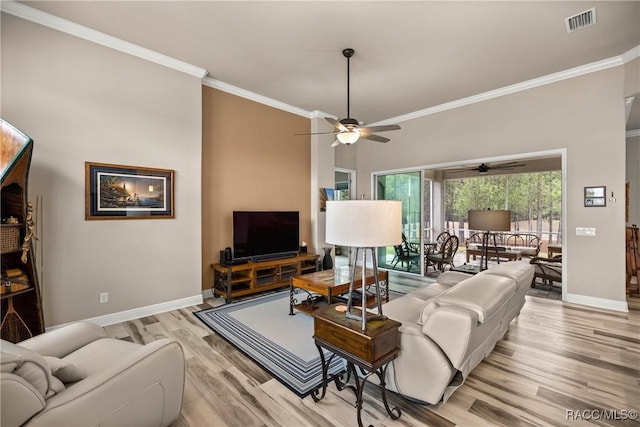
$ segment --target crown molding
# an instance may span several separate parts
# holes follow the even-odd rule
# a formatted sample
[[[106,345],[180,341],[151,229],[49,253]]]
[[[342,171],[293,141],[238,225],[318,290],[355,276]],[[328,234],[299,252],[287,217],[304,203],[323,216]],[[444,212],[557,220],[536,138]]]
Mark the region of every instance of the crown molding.
[[[338,120],[338,117],[332,114],[328,113],[319,110],[315,110],[310,112],[310,118],[315,119],[315,118],[320,119],[324,119],[325,117],[329,117]]]
[[[640,57],[640,45],[639,45],[632,48],[620,56],[622,60],[625,64],[631,61]]]
[[[402,115],[371,124],[369,125],[381,125],[390,124],[407,121],[449,110],[531,89],[550,84],[573,78],[619,66],[627,62],[640,56],[640,46],[639,46],[618,56],[555,73],[507,86],[475,95]]]
[[[267,97],[215,79],[211,77],[204,77],[202,80],[203,85],[216,89],[269,106],[307,118],[312,118],[312,113],[308,111],[282,102],[272,98]]]
[[[25,20],[29,21],[66,33],[131,55],[193,76],[198,78],[202,78],[207,75],[207,70],[162,54],[154,51],[67,20],[20,3],[11,0],[1,2],[1,7],[2,11]]]

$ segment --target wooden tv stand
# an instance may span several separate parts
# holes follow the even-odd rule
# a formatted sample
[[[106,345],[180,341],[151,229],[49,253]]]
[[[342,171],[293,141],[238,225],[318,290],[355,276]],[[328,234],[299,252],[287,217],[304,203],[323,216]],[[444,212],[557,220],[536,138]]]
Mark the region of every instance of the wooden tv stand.
[[[293,257],[255,262],[250,261],[245,264],[234,265],[212,264],[211,266],[214,271],[212,290],[214,297],[224,297],[227,303],[231,302],[233,298],[282,287],[289,286],[289,278],[303,274],[317,271],[319,255],[313,254],[300,254]]]

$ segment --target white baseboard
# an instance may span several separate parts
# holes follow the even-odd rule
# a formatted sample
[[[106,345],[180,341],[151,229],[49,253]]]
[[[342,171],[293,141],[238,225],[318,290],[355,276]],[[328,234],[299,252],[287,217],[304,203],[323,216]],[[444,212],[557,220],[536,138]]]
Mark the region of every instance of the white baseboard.
[[[201,294],[180,299],[147,306],[96,317],[86,319],[84,320],[101,326],[106,326],[160,313],[196,305],[203,303],[203,296]],[[47,331],[57,329],[73,322],[70,322],[66,324],[62,324],[51,327],[46,327]]]
[[[564,298],[565,302],[578,304],[592,307],[623,312],[628,312],[628,305],[626,301],[620,301],[587,296],[569,293],[565,293]]]

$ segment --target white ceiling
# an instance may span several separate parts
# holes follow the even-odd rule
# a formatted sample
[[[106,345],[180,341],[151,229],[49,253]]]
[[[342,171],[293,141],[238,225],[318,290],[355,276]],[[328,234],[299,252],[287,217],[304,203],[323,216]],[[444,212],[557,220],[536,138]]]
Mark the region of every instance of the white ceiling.
[[[366,123],[378,122],[481,93],[620,55],[640,45],[640,1],[615,2],[539,1],[516,2],[454,1],[360,1],[346,2],[324,1],[137,1],[109,2],[87,1],[26,1],[25,4],[205,69],[212,78],[307,111],[319,110],[342,118],[346,116],[346,61],[341,52],[348,46],[357,51],[351,61],[351,116]],[[568,35],[563,19],[596,6],[597,24]],[[640,129],[640,99],[636,99],[632,121],[639,122],[629,125]]]

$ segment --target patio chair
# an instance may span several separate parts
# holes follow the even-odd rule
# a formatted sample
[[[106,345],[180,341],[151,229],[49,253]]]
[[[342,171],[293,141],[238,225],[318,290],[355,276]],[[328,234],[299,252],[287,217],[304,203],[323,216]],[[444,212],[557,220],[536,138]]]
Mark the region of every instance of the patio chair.
[[[419,243],[415,243],[409,242],[405,234],[403,232],[402,235],[402,243],[408,248],[410,252],[419,254],[420,250]]]
[[[448,265],[452,268],[454,267],[454,257],[457,251],[459,244],[459,240],[457,236],[453,235],[449,235],[446,239],[444,243],[440,252],[435,253],[427,255],[427,260],[436,268],[441,271],[444,271],[445,266]]]
[[[436,269],[436,265],[429,259],[429,256],[441,253],[445,242],[450,235],[449,231],[442,231],[437,237],[434,244],[425,244],[424,260],[425,268],[425,275],[428,271],[429,265]]]
[[[406,271],[410,271],[412,263],[415,264],[419,264],[420,254],[412,251],[411,250],[408,244],[403,242],[399,245],[395,245],[394,248],[395,254],[394,261],[392,268],[395,268],[398,263],[401,263],[402,268],[406,265]]]
[[[552,258],[537,257],[531,258],[530,264],[534,264],[535,270],[534,277],[532,281],[531,287],[535,287],[537,277],[538,278],[542,279],[542,284],[549,286],[560,286],[562,282],[562,255],[558,255]],[[554,285],[557,281],[560,285]]]

